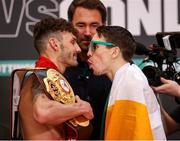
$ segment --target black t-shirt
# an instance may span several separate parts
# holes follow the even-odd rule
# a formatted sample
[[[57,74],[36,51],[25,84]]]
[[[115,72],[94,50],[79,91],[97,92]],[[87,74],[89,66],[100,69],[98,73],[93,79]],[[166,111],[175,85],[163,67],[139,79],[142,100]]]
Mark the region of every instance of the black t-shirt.
[[[92,119],[93,131],[91,138],[89,139],[96,139],[96,140],[100,139],[100,130],[102,118],[103,113],[106,100],[108,95],[109,95],[112,82],[105,76],[95,76],[91,70],[89,68],[88,64],[85,62],[80,62],[79,60],[79,63],[77,67],[67,68],[67,69],[64,75],[66,75],[65,76],[72,87],[75,94],[76,95],[77,95],[82,99],[89,102],[91,105],[93,110],[94,116],[93,121]]]
[[[177,122],[180,124],[180,105],[178,106],[177,106],[175,110],[171,113],[171,117]]]

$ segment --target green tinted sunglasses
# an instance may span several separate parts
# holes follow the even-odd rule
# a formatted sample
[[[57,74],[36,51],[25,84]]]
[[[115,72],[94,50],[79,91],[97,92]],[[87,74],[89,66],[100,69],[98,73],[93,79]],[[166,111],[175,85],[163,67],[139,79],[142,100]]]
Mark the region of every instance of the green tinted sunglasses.
[[[108,46],[115,47],[115,45],[114,44],[110,42],[100,41],[96,40],[92,40],[90,44],[90,49],[91,51],[95,51],[97,43],[98,44]]]

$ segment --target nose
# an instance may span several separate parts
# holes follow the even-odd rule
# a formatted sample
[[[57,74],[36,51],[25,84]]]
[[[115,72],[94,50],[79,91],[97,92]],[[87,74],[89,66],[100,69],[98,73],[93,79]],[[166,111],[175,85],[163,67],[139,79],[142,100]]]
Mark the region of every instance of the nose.
[[[90,36],[91,34],[91,28],[88,26],[86,26],[84,34],[87,36]]]
[[[87,55],[89,59],[92,55],[92,53],[91,49],[89,49]]]
[[[76,45],[76,49],[77,53],[80,53],[81,51],[81,49],[77,43]]]

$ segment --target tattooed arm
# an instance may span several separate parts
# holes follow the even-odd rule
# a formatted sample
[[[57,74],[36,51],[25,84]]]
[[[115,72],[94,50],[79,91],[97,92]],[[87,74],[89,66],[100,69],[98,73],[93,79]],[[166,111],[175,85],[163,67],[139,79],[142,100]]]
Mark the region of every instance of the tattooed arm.
[[[93,113],[90,104],[82,100],[77,96],[76,97],[76,103],[72,104],[63,104],[56,101],[51,100],[44,94],[43,90],[38,81],[34,79],[33,82],[32,88],[33,98],[33,113],[34,117],[39,123],[51,125],[56,125],[65,122],[65,121],[81,115],[85,116],[88,119],[92,119],[93,117]]]

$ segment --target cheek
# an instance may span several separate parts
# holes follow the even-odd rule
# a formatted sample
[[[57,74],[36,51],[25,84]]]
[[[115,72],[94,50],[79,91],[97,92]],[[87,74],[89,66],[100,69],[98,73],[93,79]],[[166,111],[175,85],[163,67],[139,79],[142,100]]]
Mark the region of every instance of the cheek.
[[[78,32],[78,36],[80,36],[81,37],[84,31],[83,29],[76,28],[76,29]]]
[[[91,32],[92,35],[95,35],[96,33],[96,29],[98,28],[92,28],[90,32]]]
[[[95,57],[94,55],[93,65],[94,65],[96,69],[101,70],[105,67],[105,61],[104,63],[105,59],[103,56],[100,56],[96,55]]]
[[[69,48],[65,50],[64,51],[62,54],[65,60],[68,61],[72,59],[73,51],[73,47],[72,49],[70,44],[69,47]]]

